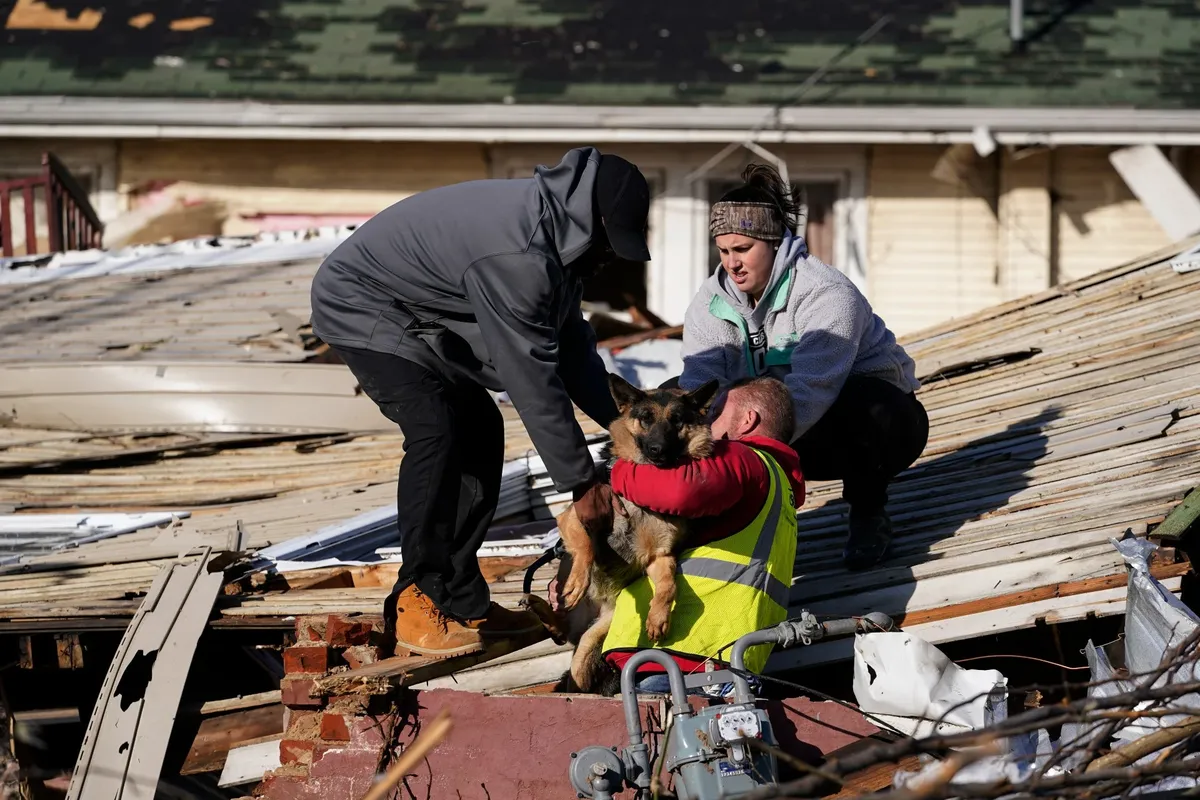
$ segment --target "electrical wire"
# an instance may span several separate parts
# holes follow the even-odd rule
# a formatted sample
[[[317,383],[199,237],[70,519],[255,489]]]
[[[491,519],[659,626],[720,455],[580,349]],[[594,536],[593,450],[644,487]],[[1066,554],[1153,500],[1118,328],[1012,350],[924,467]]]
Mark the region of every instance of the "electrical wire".
[[[992,658],[1004,658],[1021,659],[1038,662],[1061,668],[1061,669],[1073,671],[1084,670],[1089,670],[1090,666],[1086,665],[1082,666],[1069,666],[1056,662],[1041,658],[1017,654],[991,654],[959,659],[954,663],[964,663]]]

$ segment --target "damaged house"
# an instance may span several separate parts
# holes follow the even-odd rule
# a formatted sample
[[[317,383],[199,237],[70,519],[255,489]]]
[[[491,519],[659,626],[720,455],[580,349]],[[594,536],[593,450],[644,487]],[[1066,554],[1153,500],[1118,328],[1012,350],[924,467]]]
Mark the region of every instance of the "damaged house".
[[[0,506],[0,688],[23,781],[34,797],[154,796],[156,792],[234,796],[359,798],[387,774],[410,796],[551,798],[571,794],[571,754],[628,743],[627,720],[619,698],[563,696],[552,691],[570,658],[570,649],[539,636],[447,662],[387,653],[379,613],[400,561],[394,514],[394,470],[402,440],[307,331],[309,280],[335,234],[190,242],[133,251],[76,253],[44,264],[8,263],[0,273]],[[1089,699],[1059,688],[1053,702],[1015,693],[1033,658],[1062,687],[1066,668],[1140,674],[1158,654],[1134,648],[1130,577],[1185,619],[1197,505],[1200,381],[1196,239],[1119,266],[913,335],[904,343],[918,363],[932,434],[924,457],[894,484],[890,509],[899,535],[890,561],[866,573],[846,573],[837,557],[845,510],[836,484],[814,484],[801,513],[791,609],[827,619],[886,613],[899,632],[834,638],[777,650],[768,665],[765,709],[784,755],[845,778],[849,792],[883,789],[906,775],[931,780],[899,719],[946,704],[932,691],[924,710],[872,696],[871,652],[881,636],[906,636],[930,649],[924,662],[944,671],[957,660],[975,688],[982,673],[1004,689],[1000,700],[913,733],[964,736],[1008,718],[996,709],[1026,702],[1036,710]],[[552,541],[552,516],[568,498],[554,494],[514,412],[505,404],[508,464],[496,527],[479,556],[497,601],[512,606],[523,596],[526,570]],[[657,744],[684,709],[654,696],[635,705],[641,731]],[[1039,769],[1037,736],[1024,762],[998,756],[1001,772]],[[556,570],[551,562],[533,572],[531,590],[543,595]],[[605,344],[618,366],[629,336]]]
[[[799,15],[790,3],[757,3],[753,20],[731,20],[726,7],[667,2],[277,3],[13,1],[0,14],[0,486],[0,784],[26,797],[485,798],[627,797],[662,787],[676,796],[761,768],[790,796],[998,797],[1030,791],[1080,798],[1194,789],[1198,682],[1195,577],[1200,441],[1200,118],[1193,77],[1200,16],[1183,2],[842,4]],[[648,265],[633,265],[589,289],[587,313],[610,369],[645,387],[677,373],[682,311],[713,267],[707,210],[751,160],[776,164],[804,193],[811,250],[846,273],[901,335],[917,364],[931,435],[924,456],[890,488],[896,545],[884,565],[849,574],[839,559],[847,512],[836,483],[812,483],[800,512],[787,645],[772,653],[757,703],[652,695],[632,700],[555,692],[572,650],[541,633],[444,662],[392,650],[379,612],[403,558],[395,518],[395,469],[404,441],[310,329],[309,286],[319,263],[360,222],[404,196],[453,181],[522,175],[583,142],[629,157],[652,183]],[[507,455],[499,511],[479,559],[498,603],[551,592],[555,516],[566,504],[503,395]],[[685,730],[711,737],[690,762],[678,757]],[[607,434],[579,415],[597,459]]]

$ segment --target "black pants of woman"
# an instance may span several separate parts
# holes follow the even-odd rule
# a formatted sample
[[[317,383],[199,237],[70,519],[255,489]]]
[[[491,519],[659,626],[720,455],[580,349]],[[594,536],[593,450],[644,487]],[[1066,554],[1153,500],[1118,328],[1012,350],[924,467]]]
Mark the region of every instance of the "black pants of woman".
[[[835,402],[816,424],[792,443],[799,457],[805,478],[816,480],[843,480],[843,496],[855,514],[873,514],[882,511],[888,499],[887,489],[892,480],[919,457],[927,443],[929,418],[923,406],[915,397],[880,379],[852,377],[847,382]]]
[[[891,545],[892,527],[885,510],[889,483],[919,457],[927,443],[929,422],[926,411],[914,394],[905,392],[883,380],[865,377],[850,377],[835,402],[816,424],[793,442],[805,478],[815,480],[842,480],[844,498],[850,506],[849,538],[843,554],[844,562],[849,569],[863,569],[873,566],[885,557]]]

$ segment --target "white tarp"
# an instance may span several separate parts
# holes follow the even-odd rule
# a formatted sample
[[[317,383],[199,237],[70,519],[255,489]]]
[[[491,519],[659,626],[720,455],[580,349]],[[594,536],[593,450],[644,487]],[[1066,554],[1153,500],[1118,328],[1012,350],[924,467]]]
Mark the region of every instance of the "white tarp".
[[[1006,718],[1007,680],[998,670],[970,670],[959,667],[934,646],[914,635],[902,632],[864,634],[855,638],[853,688],[857,702],[863,711],[878,715],[909,735],[929,735],[935,731],[943,732],[984,727]]]

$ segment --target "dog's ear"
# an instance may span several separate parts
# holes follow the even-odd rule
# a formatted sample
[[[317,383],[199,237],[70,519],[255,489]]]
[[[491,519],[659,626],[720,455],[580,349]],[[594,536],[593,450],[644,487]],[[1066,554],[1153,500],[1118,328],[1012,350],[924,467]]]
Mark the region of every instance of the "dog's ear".
[[[645,397],[645,393],[625,380],[615,373],[609,373],[608,379],[610,391],[619,411],[623,414],[633,405]]]
[[[719,388],[719,380],[713,379],[686,395],[688,399],[697,409],[703,415],[707,414],[709,407],[717,395]]]

